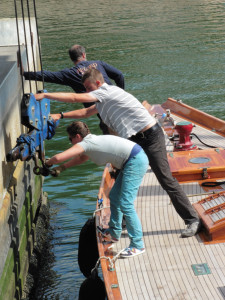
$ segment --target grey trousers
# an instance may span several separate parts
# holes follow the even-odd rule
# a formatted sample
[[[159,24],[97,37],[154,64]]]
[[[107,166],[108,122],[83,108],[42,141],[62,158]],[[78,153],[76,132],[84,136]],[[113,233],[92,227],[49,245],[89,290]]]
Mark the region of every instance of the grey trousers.
[[[131,140],[140,145],[144,150],[149,160],[149,164],[152,170],[155,174],[159,182],[162,187],[168,194],[171,200],[171,201],[180,217],[184,220],[185,224],[190,224],[196,221],[200,221],[197,213],[191,204],[188,198],[181,187],[177,180],[172,176],[169,165],[167,157],[164,134],[161,127],[157,124],[143,133],[139,133],[129,138]]]

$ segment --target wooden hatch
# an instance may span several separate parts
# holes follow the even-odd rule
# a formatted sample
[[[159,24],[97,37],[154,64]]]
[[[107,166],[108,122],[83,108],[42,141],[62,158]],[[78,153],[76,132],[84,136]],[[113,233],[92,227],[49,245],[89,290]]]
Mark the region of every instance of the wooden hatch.
[[[215,148],[217,149],[197,150],[186,151],[174,152],[168,152],[168,159],[171,171],[174,177],[180,182],[184,182],[195,181],[214,178],[213,179],[225,178],[225,150],[221,148]]]
[[[205,229],[201,236],[204,242],[209,242],[213,243],[217,242],[225,242],[225,191],[218,193],[205,198],[194,204],[193,205],[198,213],[203,223]]]

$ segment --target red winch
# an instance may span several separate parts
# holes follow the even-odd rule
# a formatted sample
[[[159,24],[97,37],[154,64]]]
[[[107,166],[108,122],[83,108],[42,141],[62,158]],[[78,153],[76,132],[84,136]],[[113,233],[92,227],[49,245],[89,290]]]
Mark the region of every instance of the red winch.
[[[175,129],[179,135],[179,140],[176,144],[175,142],[174,151],[182,151],[193,150],[197,149],[197,146],[192,143],[190,135],[192,131],[193,125],[191,122],[185,121],[183,121],[176,124]]]

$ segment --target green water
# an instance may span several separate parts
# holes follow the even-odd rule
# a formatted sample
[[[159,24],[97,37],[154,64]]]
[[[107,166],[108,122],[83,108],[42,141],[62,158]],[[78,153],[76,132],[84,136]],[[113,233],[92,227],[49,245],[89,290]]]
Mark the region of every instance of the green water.
[[[116,0],[74,1],[38,0],[36,4],[38,13],[39,32],[41,37],[43,65],[45,69],[54,71],[72,66],[66,50],[74,43],[86,46],[88,58],[104,60],[118,68],[124,73],[126,82],[126,90],[132,93],[140,100],[147,100],[151,103],[163,103],[168,97],[172,97],[225,120],[224,110],[225,88],[224,84],[225,64],[225,1],[194,0],[164,0],[158,1],[148,0]],[[67,171],[57,179],[47,178],[44,184],[44,190],[48,192],[52,215],[51,224],[53,230],[52,249],[55,258],[50,265],[51,269],[38,287],[38,299],[77,299],[80,285],[84,279],[79,270],[77,259],[77,254],[79,233],[84,223],[93,213],[99,185],[103,168],[88,162],[84,165]],[[65,133],[65,126],[71,122],[65,119],[61,124],[54,139],[46,143],[46,155],[50,156],[66,149],[70,146],[68,139]],[[52,102],[51,113],[79,108],[83,106]],[[99,133],[97,117],[92,117],[86,121],[93,133]],[[70,91],[68,87],[46,84],[47,91]],[[10,1],[1,0],[1,16],[12,6]]]

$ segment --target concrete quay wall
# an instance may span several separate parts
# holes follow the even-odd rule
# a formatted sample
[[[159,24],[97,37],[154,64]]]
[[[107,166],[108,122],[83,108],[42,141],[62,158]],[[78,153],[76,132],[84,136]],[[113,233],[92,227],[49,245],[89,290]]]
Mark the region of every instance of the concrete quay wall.
[[[7,153],[16,145],[16,140],[22,133],[26,133],[27,129],[21,125],[21,113],[20,104],[23,96],[22,79],[19,68],[17,58],[18,45],[15,19],[4,19],[0,21],[0,62],[1,66],[0,83],[0,186],[0,287],[0,300],[21,299],[23,288],[29,265],[29,259],[31,255],[35,241],[35,224],[39,209],[42,202],[43,196],[42,190],[43,180],[42,176],[38,176],[34,175],[33,170],[34,164],[33,160],[25,162],[18,160],[14,162],[7,162],[6,157]],[[25,37],[23,30],[23,23],[19,19],[19,26],[23,67],[27,71],[27,52],[29,59],[31,71],[33,69],[31,47],[24,47]],[[31,21],[34,39],[35,59],[36,68],[39,64],[37,53],[37,40],[34,20]],[[25,93],[36,92],[36,87],[34,82],[32,86],[27,82],[23,80]],[[27,40],[27,44],[29,44],[29,30],[26,30]],[[26,26],[28,28],[28,20],[25,20]],[[41,89],[39,84],[37,89]]]

